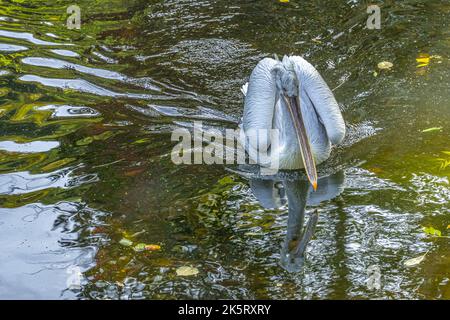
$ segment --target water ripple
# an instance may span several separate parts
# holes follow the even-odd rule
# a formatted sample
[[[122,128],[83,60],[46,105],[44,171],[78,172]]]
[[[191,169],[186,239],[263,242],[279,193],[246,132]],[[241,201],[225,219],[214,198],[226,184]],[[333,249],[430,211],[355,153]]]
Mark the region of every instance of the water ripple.
[[[72,44],[64,44],[53,42],[46,41],[35,38],[33,34],[32,33],[22,32],[16,32],[12,31],[0,30],[0,37],[13,38],[15,39],[24,40],[37,45],[53,46],[70,45],[74,45]]]
[[[92,117],[96,117],[101,114],[95,110],[91,108],[82,106],[62,105],[48,105],[39,107],[35,108],[42,111],[49,110],[53,110],[51,117],[54,118],[65,118]]]
[[[152,83],[151,79],[147,77],[143,78],[135,78],[129,77],[118,72],[111,71],[103,69],[97,68],[88,67],[58,59],[37,57],[28,57],[21,60],[24,64],[55,69],[71,69],[77,71],[81,73],[92,75],[101,78],[107,79],[114,80],[135,85],[147,89],[145,90],[162,91],[160,87]],[[64,54],[68,56],[70,51],[64,50]],[[176,89],[167,86],[167,88],[173,91],[177,91]],[[61,50],[57,51],[61,54]]]
[[[61,60],[49,58],[32,57],[28,57],[23,59],[22,58],[22,62],[29,65],[46,67],[50,68],[59,69],[72,69],[82,73],[88,74],[107,79],[110,79],[122,81],[126,79],[126,77],[117,72],[102,69],[87,67],[80,65],[68,62]]]
[[[52,49],[51,52],[61,56],[70,57],[79,57],[79,54],[75,52],[70,50]]]
[[[28,48],[24,46],[10,44],[0,43],[0,52],[15,52],[28,50]]]
[[[44,299],[75,298],[77,293],[68,289],[73,271],[85,272],[94,266],[98,249],[94,241],[88,241],[80,239],[81,235],[99,224],[105,213],[85,207],[79,203],[67,202],[61,202],[54,205],[45,205],[41,203],[36,203],[17,208],[0,208],[0,225],[2,225],[2,237],[0,237],[0,245],[2,249],[0,253],[0,284],[0,298]],[[85,278],[80,273],[81,281]]]
[[[41,84],[46,86],[64,89],[70,89],[74,90],[93,94],[108,97],[120,97],[136,99],[142,99],[149,100],[153,98],[153,96],[148,94],[121,93],[118,93],[101,87],[93,84],[85,80],[81,79],[69,79],[47,78],[39,76],[33,75],[24,75],[18,79],[27,82],[37,82]]]
[[[93,174],[82,176],[73,176],[74,168],[70,169],[64,169],[55,171],[50,173],[40,174],[32,174],[28,171],[11,173],[0,174],[0,194],[5,195],[17,195],[24,194],[46,189],[55,188],[60,188],[65,189],[75,187],[85,183],[93,182],[98,180],[97,176]]]
[[[12,141],[0,141],[0,150],[9,152],[24,153],[37,153],[46,152],[59,147],[60,143],[57,141],[36,141],[24,143],[19,143]]]

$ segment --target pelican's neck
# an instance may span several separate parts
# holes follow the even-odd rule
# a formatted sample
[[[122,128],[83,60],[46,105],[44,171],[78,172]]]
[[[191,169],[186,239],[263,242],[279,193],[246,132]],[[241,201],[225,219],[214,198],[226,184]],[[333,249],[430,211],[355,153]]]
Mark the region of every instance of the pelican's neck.
[[[298,141],[296,135],[296,133],[291,116],[290,117],[289,111],[281,99],[278,99],[275,107],[273,121],[273,128],[279,130],[280,146],[298,146]]]
[[[273,122],[273,128],[279,130],[279,150],[280,164],[287,169],[294,169],[303,168],[303,163],[296,133],[291,116],[287,107],[279,98],[275,106]],[[302,116],[306,127],[306,131],[309,138],[313,155],[317,164],[322,162],[329,157],[331,146],[326,131],[306,93],[303,93],[300,99]]]

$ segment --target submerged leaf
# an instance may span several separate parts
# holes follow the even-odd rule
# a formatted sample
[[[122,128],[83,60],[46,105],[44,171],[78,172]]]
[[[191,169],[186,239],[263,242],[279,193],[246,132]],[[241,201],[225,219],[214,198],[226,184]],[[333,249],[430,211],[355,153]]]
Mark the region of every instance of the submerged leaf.
[[[193,276],[198,274],[199,272],[199,270],[197,268],[188,266],[184,266],[176,269],[176,272],[177,276]]]
[[[419,257],[409,259],[404,262],[404,265],[408,267],[414,266],[419,264],[425,259],[426,255],[425,253],[424,255],[418,256]]]

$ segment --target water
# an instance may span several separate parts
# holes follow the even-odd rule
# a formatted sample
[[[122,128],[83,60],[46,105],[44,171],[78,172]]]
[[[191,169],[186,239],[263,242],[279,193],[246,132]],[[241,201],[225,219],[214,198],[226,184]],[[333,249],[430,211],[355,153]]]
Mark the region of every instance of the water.
[[[122,299],[217,298],[270,299],[379,298],[450,299],[449,216],[449,167],[443,168],[441,159],[449,159],[450,139],[448,128],[450,117],[449,3],[445,1],[383,1],[381,30],[364,29],[367,17],[365,1],[315,1],[310,3],[267,1],[77,1],[82,13],[81,31],[66,29],[66,9],[73,1],[10,1],[0,3],[0,298]],[[294,196],[304,185],[283,180],[259,182],[222,165],[175,166],[170,160],[170,131],[199,119],[216,128],[234,128],[242,112],[241,85],[246,82],[253,67],[262,57],[290,53],[302,54],[315,65],[333,89],[343,111],[350,134],[324,166],[335,169],[337,176],[321,199],[311,200],[304,217],[298,215],[297,203],[261,195],[274,189]],[[119,243],[124,237],[136,243],[161,245],[161,250],[138,252]],[[198,268],[198,275],[188,277],[177,276],[176,269],[183,266]],[[422,231],[422,226],[438,228],[444,237],[431,237]],[[428,66],[418,68],[417,58],[424,54],[432,56]],[[424,261],[409,268],[404,262],[426,253]],[[394,65],[391,70],[378,70],[377,63],[388,60]],[[379,273],[380,287],[371,285],[374,271]],[[442,129],[421,132],[433,127]]]

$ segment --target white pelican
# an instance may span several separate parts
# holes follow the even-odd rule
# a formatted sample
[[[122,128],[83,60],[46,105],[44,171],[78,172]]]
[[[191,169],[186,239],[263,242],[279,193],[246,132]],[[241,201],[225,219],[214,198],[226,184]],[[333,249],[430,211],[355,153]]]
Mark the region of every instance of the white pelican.
[[[315,164],[320,164],[330,156],[331,146],[338,144],[342,141],[345,135],[345,123],[333,93],[315,68],[300,56],[285,56],[281,62],[277,59],[266,58],[260,61],[254,69],[247,84],[243,86],[242,90],[245,96],[245,102],[242,122],[240,126],[243,131],[243,136],[248,142],[243,144],[252,159],[252,154],[267,153],[269,158],[277,157],[278,169],[298,169],[305,168],[308,179],[316,191],[318,178]],[[271,145],[273,137],[268,133],[271,129],[278,129],[278,143]],[[257,158],[252,161],[264,166],[268,166]],[[268,134],[260,136],[261,129]]]

